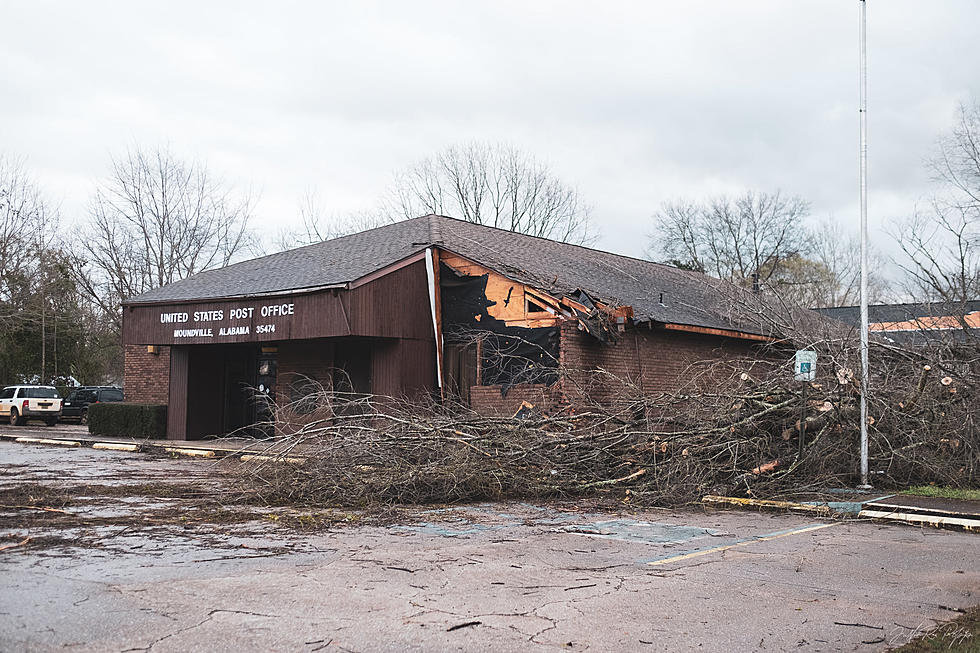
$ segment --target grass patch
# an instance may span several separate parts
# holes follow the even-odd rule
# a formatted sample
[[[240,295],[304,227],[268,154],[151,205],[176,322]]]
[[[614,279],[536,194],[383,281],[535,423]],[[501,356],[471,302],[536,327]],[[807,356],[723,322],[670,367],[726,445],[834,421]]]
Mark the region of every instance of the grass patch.
[[[891,649],[891,653],[980,653],[980,605],[968,610],[957,619],[943,624],[934,630],[915,639],[902,647]]]
[[[902,491],[901,494],[908,495],[930,497],[951,499],[974,500],[980,501],[980,489],[964,489],[936,486],[927,485],[923,486],[914,486]]]

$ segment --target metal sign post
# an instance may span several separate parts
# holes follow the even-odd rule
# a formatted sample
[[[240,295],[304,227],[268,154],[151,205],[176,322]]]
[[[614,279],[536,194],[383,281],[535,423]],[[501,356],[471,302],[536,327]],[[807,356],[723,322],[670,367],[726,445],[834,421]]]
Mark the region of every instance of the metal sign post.
[[[797,350],[794,363],[794,380],[803,382],[801,394],[800,433],[798,447],[798,456],[802,457],[805,443],[806,425],[806,399],[807,387],[816,377],[816,370],[817,352],[810,350]]]

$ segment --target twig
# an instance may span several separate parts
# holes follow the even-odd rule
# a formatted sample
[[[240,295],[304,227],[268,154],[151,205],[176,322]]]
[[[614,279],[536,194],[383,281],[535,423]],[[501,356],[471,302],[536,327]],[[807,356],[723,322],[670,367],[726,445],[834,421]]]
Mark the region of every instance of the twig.
[[[862,627],[872,629],[880,630],[884,630],[884,627],[865,624],[863,623],[852,623],[836,622],[835,620],[834,624],[836,625],[854,627]]]
[[[623,482],[634,479],[646,474],[647,470],[645,469],[641,469],[629,475],[620,478],[607,480],[602,480],[584,484],[580,486],[583,489],[617,484]]]
[[[19,542],[13,543],[0,546],[0,551],[11,549],[17,547],[23,546],[30,542],[32,538],[29,536]]]
[[[480,625],[483,623],[480,621],[470,621],[462,623],[447,628],[447,632],[450,632],[465,628]]]
[[[35,510],[67,514],[73,514],[65,510],[47,507],[20,505],[0,505],[0,508],[12,509]]]

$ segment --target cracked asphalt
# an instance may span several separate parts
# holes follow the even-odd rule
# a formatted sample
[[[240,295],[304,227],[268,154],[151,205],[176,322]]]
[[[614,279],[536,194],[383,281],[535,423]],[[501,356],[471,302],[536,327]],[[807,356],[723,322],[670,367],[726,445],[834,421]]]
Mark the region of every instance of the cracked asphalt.
[[[55,533],[43,523],[25,523],[16,509],[0,508],[0,534],[3,544],[58,535],[46,547],[16,546],[0,549],[0,651],[514,651],[537,650],[649,651],[878,651],[902,643],[980,601],[980,536],[854,521],[833,522],[792,515],[723,512],[643,510],[596,514],[567,505],[488,504],[436,510],[421,510],[397,524],[341,527],[311,532],[297,531],[264,517],[235,524],[141,524],[135,527],[74,525]],[[166,479],[211,481],[217,492],[224,469],[214,462],[163,459],[119,452],[47,447],[0,442],[0,488],[32,483],[56,486],[93,478],[120,484]],[[122,498],[117,506],[79,506],[77,512],[140,511],[140,502]]]

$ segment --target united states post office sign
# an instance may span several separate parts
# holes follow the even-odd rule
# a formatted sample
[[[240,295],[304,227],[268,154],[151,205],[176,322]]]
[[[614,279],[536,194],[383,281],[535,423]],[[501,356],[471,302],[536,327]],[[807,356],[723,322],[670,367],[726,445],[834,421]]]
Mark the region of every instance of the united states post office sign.
[[[341,300],[335,293],[323,292],[309,295],[234,301],[219,301],[195,304],[135,305],[124,307],[123,335],[125,344],[145,344],[168,345],[249,342],[346,335],[348,328]]]

